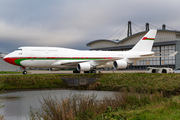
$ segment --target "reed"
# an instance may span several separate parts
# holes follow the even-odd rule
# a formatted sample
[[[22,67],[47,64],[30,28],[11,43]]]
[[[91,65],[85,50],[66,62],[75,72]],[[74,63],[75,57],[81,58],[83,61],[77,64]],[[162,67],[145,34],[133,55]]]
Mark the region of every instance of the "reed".
[[[30,119],[33,120],[40,120],[42,119],[47,120],[51,119],[56,120],[70,120],[68,119],[74,120],[78,119],[79,120],[88,120],[95,119],[97,116],[106,112],[111,112],[120,108],[124,110],[138,108],[148,104],[162,100],[162,95],[158,93],[154,94],[138,94],[134,92],[128,93],[126,90],[122,93],[119,92],[115,94],[113,98],[105,98],[102,100],[97,100],[95,95],[93,94],[89,96],[82,95],[78,95],[70,96],[70,97],[63,100],[52,99],[51,97],[45,98],[43,98],[43,101],[40,101],[41,105],[41,107],[37,109],[35,109],[31,107],[30,110]]]
[[[0,120],[5,120],[3,115],[0,115]]]

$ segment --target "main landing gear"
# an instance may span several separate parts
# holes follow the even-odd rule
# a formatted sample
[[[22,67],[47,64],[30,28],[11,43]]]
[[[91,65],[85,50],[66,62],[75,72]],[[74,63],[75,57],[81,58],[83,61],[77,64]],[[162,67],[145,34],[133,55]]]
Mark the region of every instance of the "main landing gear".
[[[84,71],[84,73],[96,73],[96,70],[91,70],[89,71]]]
[[[80,73],[80,70],[79,72],[76,68],[74,71],[73,69],[73,73]]]
[[[84,71],[84,73],[96,73],[96,70],[91,70],[89,71]],[[79,72],[76,68],[74,71],[73,69],[73,73],[80,73],[80,70]]]

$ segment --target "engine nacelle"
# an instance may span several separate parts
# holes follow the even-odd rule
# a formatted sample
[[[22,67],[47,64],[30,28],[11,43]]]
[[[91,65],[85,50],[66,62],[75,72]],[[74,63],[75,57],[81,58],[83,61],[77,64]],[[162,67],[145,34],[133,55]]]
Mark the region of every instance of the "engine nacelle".
[[[93,67],[88,63],[79,63],[77,66],[77,70],[80,71],[89,71],[93,69]]]
[[[58,68],[49,68],[50,71],[60,71],[62,69]]]
[[[126,61],[122,60],[117,60],[113,62],[113,65],[116,70],[118,69],[122,69],[127,67],[128,65],[128,63]]]

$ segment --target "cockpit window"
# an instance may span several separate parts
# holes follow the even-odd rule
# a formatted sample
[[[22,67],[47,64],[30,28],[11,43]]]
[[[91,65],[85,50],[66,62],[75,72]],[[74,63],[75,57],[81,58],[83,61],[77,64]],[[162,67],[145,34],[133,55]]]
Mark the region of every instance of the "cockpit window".
[[[21,51],[23,50],[21,49],[15,49]]]

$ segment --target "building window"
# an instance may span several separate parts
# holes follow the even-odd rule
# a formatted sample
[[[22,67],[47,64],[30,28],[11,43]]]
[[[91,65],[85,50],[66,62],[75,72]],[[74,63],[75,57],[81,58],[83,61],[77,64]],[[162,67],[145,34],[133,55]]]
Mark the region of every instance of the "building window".
[[[159,58],[161,57],[155,58],[151,58],[143,60],[136,62],[137,64],[135,65],[134,63],[133,66],[138,66],[140,66],[138,65],[143,66],[152,66],[161,67],[170,66],[174,65],[175,67],[175,56],[171,57],[163,57]],[[157,46],[152,48],[152,51],[156,53],[162,52],[169,51],[169,52],[156,55],[157,56],[161,56],[159,55],[164,56],[165,56],[170,54],[174,52],[175,52],[175,45],[168,45],[164,46]]]

